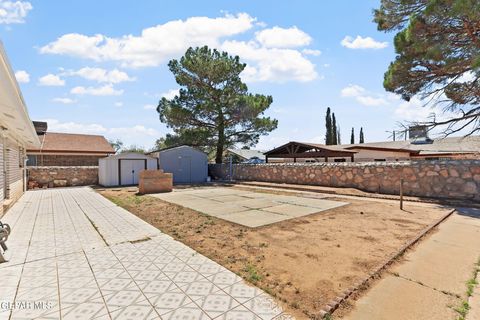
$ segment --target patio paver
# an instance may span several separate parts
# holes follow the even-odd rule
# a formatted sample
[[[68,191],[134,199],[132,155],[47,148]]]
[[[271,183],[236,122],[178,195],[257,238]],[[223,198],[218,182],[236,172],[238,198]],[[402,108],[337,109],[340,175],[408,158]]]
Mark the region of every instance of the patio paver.
[[[12,234],[8,241],[10,262],[0,264],[1,281],[0,300],[2,306],[15,303],[15,307],[0,309],[0,319],[33,319],[38,318],[61,319],[211,319],[217,317],[221,319],[270,319],[285,315],[280,307],[264,292],[247,284],[237,275],[167,235],[125,210],[117,206],[88,187],[28,191],[6,214],[1,220],[12,225]]]

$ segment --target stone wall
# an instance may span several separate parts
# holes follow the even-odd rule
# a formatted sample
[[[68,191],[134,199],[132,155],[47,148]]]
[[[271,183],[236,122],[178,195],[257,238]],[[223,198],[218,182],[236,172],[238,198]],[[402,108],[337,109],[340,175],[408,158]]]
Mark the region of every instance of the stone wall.
[[[59,167],[28,167],[27,171],[28,181],[28,188],[31,189],[35,188],[52,187],[79,186],[90,185],[94,185],[98,184],[98,166],[79,166],[63,167],[57,166]]]
[[[443,198],[466,199],[480,201],[480,160],[448,160],[446,161],[418,161],[351,163],[322,163],[302,164],[298,163],[278,164],[261,164],[255,165],[241,164],[233,165],[232,172],[232,179],[239,180],[313,185],[333,187],[350,187],[369,192],[374,192],[388,194],[399,194],[400,178],[404,178],[404,194],[412,196]],[[209,168],[209,174],[215,179],[227,179],[229,174],[229,164],[211,164]]]

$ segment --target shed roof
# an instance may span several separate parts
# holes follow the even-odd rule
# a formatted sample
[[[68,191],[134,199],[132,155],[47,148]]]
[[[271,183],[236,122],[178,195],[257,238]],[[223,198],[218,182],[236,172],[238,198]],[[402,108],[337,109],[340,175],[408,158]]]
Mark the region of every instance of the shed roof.
[[[109,156],[102,159],[147,159],[156,160],[156,158],[142,153],[134,152],[123,152],[125,153],[121,153]]]
[[[40,149],[30,149],[27,151],[36,152],[47,152],[58,153],[62,152],[83,153],[94,153],[113,154],[116,152],[107,140],[106,140],[104,136],[98,135],[75,134],[47,132],[44,134],[39,136],[41,143]]]
[[[168,152],[184,148],[188,148],[192,150],[206,155],[206,153],[194,147],[186,145],[181,145],[179,146],[174,146],[161,149],[154,150],[146,153],[147,154],[159,153]]]

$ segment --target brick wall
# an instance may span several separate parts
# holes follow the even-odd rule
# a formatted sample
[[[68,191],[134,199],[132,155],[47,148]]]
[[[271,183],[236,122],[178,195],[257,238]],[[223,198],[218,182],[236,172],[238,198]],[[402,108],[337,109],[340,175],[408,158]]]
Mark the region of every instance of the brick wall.
[[[107,156],[105,155],[100,156],[96,155],[52,155],[40,154],[36,155],[37,161],[37,166],[98,166],[98,160]]]
[[[369,192],[375,192],[389,194],[399,194],[400,178],[404,178],[404,191],[405,195],[428,197],[480,200],[480,160],[448,160],[446,161],[418,161],[351,163],[322,163],[302,164],[298,163],[278,164],[263,164],[255,165],[241,164],[233,165],[233,180],[240,180],[300,184],[336,187],[350,187]],[[209,168],[209,175],[216,179],[227,179],[229,172],[229,165],[223,164],[211,164]]]
[[[98,184],[98,166],[89,166],[63,167],[59,166],[57,167],[30,167],[27,169],[28,179],[28,185],[29,189],[40,187],[53,187],[76,186],[93,185]]]

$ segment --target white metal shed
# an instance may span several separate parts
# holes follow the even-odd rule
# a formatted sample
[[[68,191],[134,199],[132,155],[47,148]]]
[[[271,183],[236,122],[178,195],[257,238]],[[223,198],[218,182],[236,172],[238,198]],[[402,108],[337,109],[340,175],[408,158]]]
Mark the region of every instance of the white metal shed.
[[[158,167],[156,158],[139,153],[123,153],[100,159],[99,160],[99,166],[98,170],[99,180],[99,184],[103,186],[137,185],[138,183],[139,172],[147,169],[156,170]]]
[[[162,150],[150,153],[158,158],[159,168],[164,170],[164,172],[173,174],[173,182],[177,184],[199,183],[203,183],[207,181],[208,171],[208,157],[206,153],[192,147],[186,145]]]

